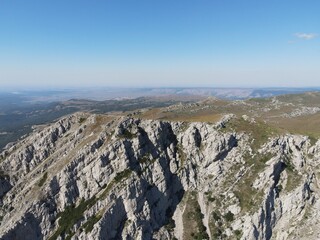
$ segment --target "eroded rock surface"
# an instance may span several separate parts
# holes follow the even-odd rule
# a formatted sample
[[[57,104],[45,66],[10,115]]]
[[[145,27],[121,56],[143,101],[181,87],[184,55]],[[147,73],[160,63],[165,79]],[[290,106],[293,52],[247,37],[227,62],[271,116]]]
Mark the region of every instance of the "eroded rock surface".
[[[1,154],[0,171],[0,184],[1,214],[0,239],[184,239],[320,239],[319,222],[320,217],[319,184],[320,140],[313,145],[307,137],[294,135],[285,135],[271,138],[254,152],[252,148],[253,137],[243,132],[236,132],[226,127],[228,122],[235,115],[226,115],[218,124],[173,122],[135,119],[114,116],[77,113],[37,131],[8,149]],[[257,123],[249,119],[252,126]]]

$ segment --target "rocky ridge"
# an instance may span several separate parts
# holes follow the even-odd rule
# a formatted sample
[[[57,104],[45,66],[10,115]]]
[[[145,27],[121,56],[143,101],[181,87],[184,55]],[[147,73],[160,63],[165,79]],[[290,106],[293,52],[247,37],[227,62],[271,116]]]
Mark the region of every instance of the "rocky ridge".
[[[269,138],[262,144],[255,147],[257,140],[247,133],[230,128],[228,123],[236,115],[226,115],[220,122],[213,124],[196,122],[190,123],[153,120],[146,120],[108,115],[97,115],[85,113],[77,113],[61,119],[55,123],[36,130],[29,136],[2,152],[0,166],[0,184],[1,214],[0,239],[316,239],[320,238],[319,221],[320,208],[319,193],[319,181],[320,141],[313,142],[307,137],[299,135],[279,135]],[[243,118],[254,128],[257,123],[251,119]]]

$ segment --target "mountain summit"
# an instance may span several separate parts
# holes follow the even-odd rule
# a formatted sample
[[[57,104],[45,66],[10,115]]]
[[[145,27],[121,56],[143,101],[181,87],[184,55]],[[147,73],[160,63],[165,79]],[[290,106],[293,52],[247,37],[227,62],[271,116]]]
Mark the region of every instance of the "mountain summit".
[[[0,232],[1,239],[182,239],[316,239],[320,238],[319,221],[320,210],[319,185],[320,142],[313,137],[290,132],[269,124],[258,117],[233,113],[206,115],[200,113],[220,104],[219,100],[212,99],[195,104],[178,105],[161,109],[150,109],[128,114],[96,114],[80,112],[63,117],[54,123],[38,127],[27,137],[8,147],[1,153],[0,176],[1,219]],[[298,114],[280,115],[289,122],[306,114],[317,114],[308,110]],[[278,99],[258,101],[278,107],[285,101]],[[196,109],[206,121],[195,120],[191,113]],[[256,104],[250,100],[246,102],[232,102],[227,104]],[[173,120],[184,116],[186,121]],[[182,111],[191,117],[186,118]]]

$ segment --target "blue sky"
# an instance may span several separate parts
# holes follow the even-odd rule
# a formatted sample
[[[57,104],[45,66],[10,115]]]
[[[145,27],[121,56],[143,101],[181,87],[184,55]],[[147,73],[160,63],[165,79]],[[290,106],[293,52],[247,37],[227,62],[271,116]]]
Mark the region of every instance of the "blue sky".
[[[48,1],[0,0],[0,87],[70,87],[74,86],[151,87],[273,87],[287,87],[320,86],[320,0],[270,0],[266,1],[248,0],[239,1],[235,0],[122,0],[53,0]]]

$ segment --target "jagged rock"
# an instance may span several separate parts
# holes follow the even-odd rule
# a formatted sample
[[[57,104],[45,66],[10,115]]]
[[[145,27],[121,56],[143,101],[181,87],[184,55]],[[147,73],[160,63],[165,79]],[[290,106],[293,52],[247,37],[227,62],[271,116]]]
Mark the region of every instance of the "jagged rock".
[[[248,134],[241,132],[229,132],[225,128],[229,121],[237,116],[230,114],[225,116],[217,124],[158,121],[81,113],[77,113],[61,119],[57,122],[42,129],[35,128],[34,132],[1,154],[0,171],[6,175],[0,175],[0,198],[2,198],[0,234],[1,239],[107,239],[189,239],[191,235],[206,239],[223,239],[224,237],[246,239],[316,239],[320,233],[318,228],[320,212],[318,169],[320,150],[320,141],[312,145],[307,137],[294,135],[280,136],[270,139],[254,155],[250,146],[252,140]],[[255,124],[254,120],[244,117],[251,124]],[[304,231],[309,226],[313,232]]]

